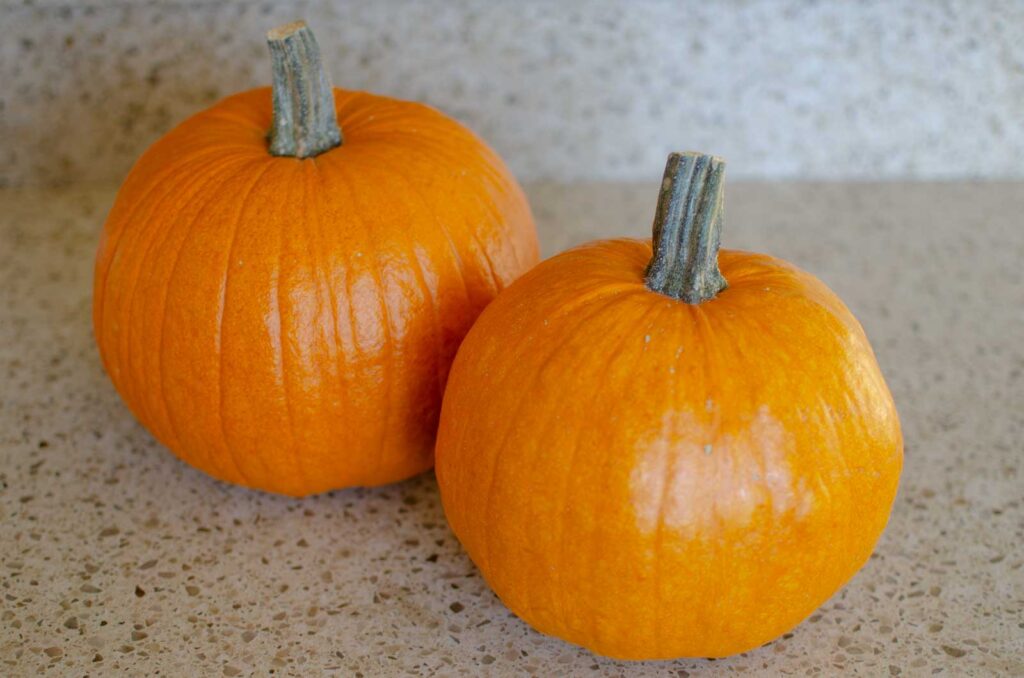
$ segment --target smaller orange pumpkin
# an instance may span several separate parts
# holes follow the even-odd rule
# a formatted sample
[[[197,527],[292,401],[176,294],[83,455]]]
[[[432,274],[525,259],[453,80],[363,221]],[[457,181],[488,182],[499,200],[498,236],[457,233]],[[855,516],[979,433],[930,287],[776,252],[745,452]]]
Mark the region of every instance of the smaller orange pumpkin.
[[[587,244],[543,262],[503,292],[482,314],[459,349],[447,386],[436,451],[436,474],[451,527],[498,596],[518,615],[540,630],[615,658],[722,657],[756,647],[791,629],[841,587],[867,560],[888,519],[902,464],[902,439],[896,410],[864,332],[842,302],[819,280],[787,263],[762,254],[719,250],[724,163],[700,154],[673,154],[668,161],[651,241],[617,240]]]

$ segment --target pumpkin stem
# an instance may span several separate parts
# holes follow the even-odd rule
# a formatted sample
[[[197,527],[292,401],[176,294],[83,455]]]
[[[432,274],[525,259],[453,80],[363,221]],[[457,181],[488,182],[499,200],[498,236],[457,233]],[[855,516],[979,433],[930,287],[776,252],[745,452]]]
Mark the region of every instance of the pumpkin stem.
[[[718,254],[723,213],[724,161],[718,157],[694,152],[669,154],[661,186],[653,230],[653,255],[645,272],[645,284],[651,290],[691,304],[698,304],[713,298],[728,285],[718,269]]]
[[[341,144],[342,136],[337,120],[331,83],[323,67],[318,46],[312,32],[303,21],[296,21],[268,31],[267,38],[272,61],[273,83],[273,122],[269,134],[271,155],[305,158],[317,155]]]

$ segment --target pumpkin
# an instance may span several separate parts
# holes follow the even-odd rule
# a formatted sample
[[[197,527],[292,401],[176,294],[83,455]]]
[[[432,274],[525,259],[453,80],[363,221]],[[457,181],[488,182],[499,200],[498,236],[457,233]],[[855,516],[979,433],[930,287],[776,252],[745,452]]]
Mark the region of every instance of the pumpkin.
[[[104,227],[95,264],[93,320],[96,340],[108,375],[135,416],[178,457],[221,480],[288,495],[305,495],[343,487],[389,483],[420,473],[432,465],[434,436],[447,373],[461,339],[489,300],[539,258],[535,230],[525,195],[499,157],[465,127],[426,105],[330,87],[311,31],[299,21],[269,33],[274,86],[233,95],[180,124],[146,151],[126,178]]]
[[[896,410],[864,332],[850,311],[820,280],[790,264],[763,254],[718,249],[722,216],[724,162],[702,154],[673,154],[668,160],[651,241],[620,239],[586,244],[546,260],[509,287],[483,312],[457,353],[448,383],[438,435],[435,470],[450,527],[501,601],[537,629],[614,658],[723,657],[759,646],[794,627],[847,582],[868,558],[889,517],[902,464],[902,438]]]

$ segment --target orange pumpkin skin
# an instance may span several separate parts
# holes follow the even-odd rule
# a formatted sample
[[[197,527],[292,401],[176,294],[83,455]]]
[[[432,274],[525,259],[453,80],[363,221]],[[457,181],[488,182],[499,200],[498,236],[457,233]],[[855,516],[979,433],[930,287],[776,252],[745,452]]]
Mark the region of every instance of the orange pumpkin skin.
[[[269,155],[266,136],[271,123],[271,89],[265,88],[237,94],[192,117],[154,144],[138,161],[122,187],[103,230],[95,265],[93,323],[105,370],[136,417],[180,458],[223,481],[298,496],[344,487],[395,482],[429,469],[446,374],[458,345],[480,311],[503,288],[538,260],[536,233],[525,196],[498,156],[467,129],[426,105],[334,89],[338,119],[345,132],[345,144],[310,159]]]
[[[646,289],[643,271],[652,255],[651,241],[617,240],[588,244],[543,262],[500,295],[482,314],[458,351],[446,391],[436,449],[436,472],[448,521],[468,553],[504,604],[537,629],[615,658],[722,657],[757,647],[794,627],[833,594],[866,562],[889,517],[902,464],[902,437],[894,405],[862,328],[840,300],[820,281],[786,263],[764,255],[722,250],[718,260],[728,287],[711,300],[694,306]]]

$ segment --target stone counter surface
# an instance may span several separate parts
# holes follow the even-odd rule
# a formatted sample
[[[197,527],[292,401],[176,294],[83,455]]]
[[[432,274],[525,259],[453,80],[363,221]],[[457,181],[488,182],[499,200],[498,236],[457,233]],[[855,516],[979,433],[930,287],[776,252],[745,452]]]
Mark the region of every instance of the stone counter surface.
[[[864,571],[804,623],[772,644],[733,658],[633,664],[611,661],[537,633],[509,613],[486,586],[446,526],[433,474],[381,489],[340,491],[301,501],[219,484],[171,457],[129,415],[101,368],[90,330],[92,258],[100,227],[114,196],[113,187],[0,192],[0,675],[584,675],[605,676],[838,675],[1024,675],[1024,277],[1024,184],[744,184],[730,184],[724,239],[726,247],[761,250],[788,259],[820,276],[848,303],[867,329],[898,405],[906,439],[906,468],[890,524]],[[594,237],[647,234],[657,193],[654,185],[530,185],[545,255]]]

